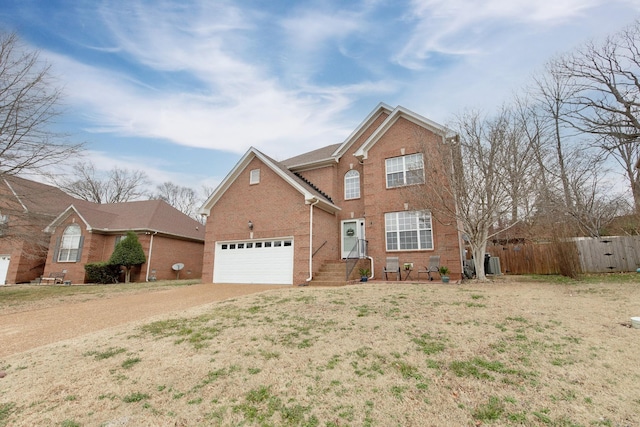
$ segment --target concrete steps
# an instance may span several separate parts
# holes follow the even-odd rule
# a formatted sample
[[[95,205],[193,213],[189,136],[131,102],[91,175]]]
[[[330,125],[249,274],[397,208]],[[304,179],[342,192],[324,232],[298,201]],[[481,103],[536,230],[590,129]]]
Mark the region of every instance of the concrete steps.
[[[309,283],[310,286],[344,286],[353,281],[359,281],[360,277],[357,270],[362,266],[369,268],[369,260],[361,259],[353,270],[348,281],[346,278],[346,262],[343,260],[330,261],[323,264],[318,272],[314,274],[313,278]]]
[[[345,286],[347,283],[346,276],[346,263],[343,261],[331,261],[333,262],[328,262],[322,265],[319,271],[314,276],[310,283],[310,286]]]

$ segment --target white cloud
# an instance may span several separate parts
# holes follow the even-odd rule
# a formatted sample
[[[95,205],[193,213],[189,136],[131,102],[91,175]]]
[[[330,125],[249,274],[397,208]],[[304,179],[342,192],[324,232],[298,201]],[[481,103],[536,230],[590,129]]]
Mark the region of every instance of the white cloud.
[[[339,47],[339,41],[362,31],[366,23],[360,14],[343,11],[329,11],[307,8],[291,16],[282,19],[279,23],[284,32],[284,41],[289,59],[288,64],[288,73],[303,81],[310,80],[319,69],[318,64],[323,64],[327,59],[327,54]]]
[[[348,131],[337,116],[349,106],[349,97],[364,91],[384,90],[384,86],[365,84],[340,88],[306,87],[298,91],[284,90],[271,81],[261,80],[247,81],[245,86],[232,95],[222,94],[203,95],[185,92],[149,90],[128,76],[84,65],[65,57],[50,55],[58,70],[67,78],[66,93],[68,100],[82,111],[86,111],[86,118],[95,125],[85,130],[93,132],[111,132],[119,135],[163,139],[182,145],[242,153],[251,146],[256,146],[275,156],[292,155],[297,152],[302,138],[306,144],[316,147],[340,141]]]
[[[67,80],[65,91],[72,108],[85,116],[88,131],[169,141],[182,146],[206,148],[242,154],[252,145],[277,158],[284,158],[325,145],[340,142],[369,111],[355,111],[354,104],[363,99],[372,99],[370,109],[379,101],[407,106],[440,122],[450,113],[472,103],[492,103],[521,84],[549,52],[572,38],[582,37],[586,23],[578,18],[605,0],[486,0],[481,7],[473,0],[415,0],[404,16],[404,23],[380,14],[387,3],[374,1],[352,4],[332,10],[330,6],[298,6],[281,16],[241,6],[236,2],[203,0],[186,3],[166,1],[152,2],[102,3],[99,15],[108,32],[96,34],[91,43],[102,53],[96,62],[50,53],[55,70]],[[328,54],[341,59],[361,52],[364,48],[369,55],[353,61],[362,67],[353,71],[349,62],[343,68],[353,73],[348,84],[322,83],[316,74],[333,72]],[[558,27],[571,20],[581,23],[583,32],[577,35],[557,32],[558,40],[533,38],[530,31]],[[405,68],[401,77],[389,58],[392,46],[400,46],[394,60]],[[455,58],[444,66],[430,62],[434,54]],[[366,68],[375,78],[358,74]],[[89,22],[97,16],[89,15],[83,20]]]
[[[481,2],[473,0],[413,0],[411,10],[404,16],[408,24],[415,24],[414,30],[405,46],[394,58],[399,64],[410,69],[422,69],[432,53],[451,55],[478,55],[490,50],[495,43],[500,43],[514,32],[523,31],[526,27],[556,26],[565,23],[606,2],[602,0],[540,0],[534,1],[512,0],[489,0]]]
[[[163,139],[185,146],[206,148],[242,153],[253,145],[276,157],[287,157],[299,153],[301,141],[310,149],[337,142],[349,133],[352,123],[343,117],[353,99],[363,95],[390,93],[394,84],[384,81],[361,81],[355,84],[340,86],[317,85],[307,80],[291,82],[274,73],[270,66],[254,59],[250,54],[255,49],[250,38],[261,31],[255,28],[260,17],[226,3],[209,6],[209,2],[196,3],[192,8],[182,8],[163,1],[157,8],[146,8],[132,1],[125,12],[102,8],[102,14],[110,31],[108,36],[115,45],[108,49],[123,55],[137,68],[148,68],[151,78],[99,66],[84,64],[73,58],[54,54],[49,56],[67,81],[66,93],[72,104],[78,106],[92,126],[85,130],[93,132],[110,132],[116,135]],[[299,50],[310,55],[328,39],[344,36],[358,28],[357,19],[326,15],[315,17],[309,9],[282,23],[290,32],[285,40],[297,40]],[[180,82],[172,86],[163,80],[185,78],[196,85]]]
[[[545,63],[555,55],[570,51],[580,44],[592,38],[596,39],[619,30],[633,19],[633,14],[628,15],[628,21],[621,20],[621,11],[629,12],[625,1],[551,1],[529,2],[496,0],[483,2],[483,7],[477,6],[477,2],[432,0],[428,2],[415,2],[411,19],[416,25],[404,48],[396,58],[402,65],[415,70],[414,77],[398,96],[398,102],[444,124],[456,113],[467,107],[479,108],[489,111],[510,100],[513,94],[525,90],[533,75],[541,71]],[[640,12],[640,2],[634,6]]]

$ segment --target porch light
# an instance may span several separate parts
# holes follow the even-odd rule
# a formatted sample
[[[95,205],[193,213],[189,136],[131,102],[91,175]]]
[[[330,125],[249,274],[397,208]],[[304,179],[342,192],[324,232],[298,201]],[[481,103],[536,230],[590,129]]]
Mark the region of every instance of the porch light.
[[[251,220],[248,221],[248,226],[249,230],[253,230],[253,226],[254,226]]]

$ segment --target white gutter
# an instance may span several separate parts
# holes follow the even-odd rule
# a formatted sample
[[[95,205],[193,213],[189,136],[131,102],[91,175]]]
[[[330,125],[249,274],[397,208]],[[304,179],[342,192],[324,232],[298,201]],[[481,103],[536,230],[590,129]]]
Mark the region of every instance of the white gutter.
[[[149,275],[150,271],[151,260],[153,245],[154,236],[159,232],[155,231],[151,236],[150,240],[149,255],[147,262],[146,280],[148,283],[149,279]]]
[[[369,278],[369,279],[373,279],[375,275],[374,262],[374,261],[373,257],[369,256],[365,257],[370,260],[371,266],[371,275]]]
[[[310,208],[310,222],[309,245],[309,276],[306,280],[307,285],[312,279],[313,275],[313,260],[312,262],[313,253],[313,209],[316,204],[320,202],[320,200],[316,198],[315,202],[311,203]]]

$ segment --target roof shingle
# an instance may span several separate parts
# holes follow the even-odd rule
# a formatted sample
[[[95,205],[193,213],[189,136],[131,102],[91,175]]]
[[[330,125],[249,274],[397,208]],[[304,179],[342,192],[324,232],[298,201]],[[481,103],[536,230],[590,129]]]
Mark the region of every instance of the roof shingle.
[[[334,144],[292,157],[288,159],[279,162],[283,165],[288,168],[293,168],[293,167],[307,164],[312,163],[319,161],[330,159],[335,150],[343,144],[339,143],[338,144]]]
[[[168,204],[162,200],[148,200],[146,201],[138,201],[108,204],[98,204],[74,203],[75,208],[93,230],[110,231],[144,230],[156,231],[168,234],[200,240],[204,240],[204,226]]]
[[[71,204],[77,200],[56,187],[38,182],[29,180],[11,175],[4,175],[0,181],[0,185],[7,187],[8,190],[27,211],[34,214],[42,214],[56,216]]]

